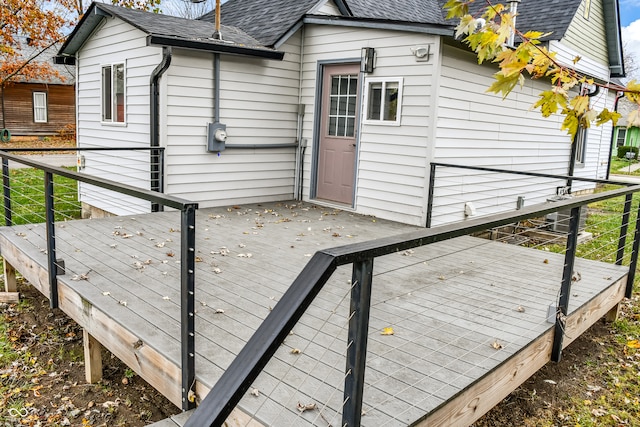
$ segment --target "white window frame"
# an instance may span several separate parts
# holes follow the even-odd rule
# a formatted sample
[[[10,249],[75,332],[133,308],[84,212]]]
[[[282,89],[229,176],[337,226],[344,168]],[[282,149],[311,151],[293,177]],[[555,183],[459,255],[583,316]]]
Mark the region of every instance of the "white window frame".
[[[581,126],[579,126],[574,142],[576,144],[575,157],[575,165],[579,167],[584,167],[586,162],[587,152],[588,132],[588,128]]]
[[[401,121],[402,105],[403,83],[403,77],[369,77],[365,79],[363,124],[374,125],[400,126]],[[371,84],[382,83],[382,94],[385,94],[386,85],[390,83],[394,83],[398,85],[398,90],[396,108],[396,120],[384,120],[383,115],[385,110],[384,101],[385,101],[384,96],[381,96],[380,114],[378,118],[369,118],[369,101],[371,86]]]
[[[104,124],[119,125],[125,125],[127,116],[126,97],[126,66],[125,62],[117,62],[110,64],[104,64],[100,67],[101,81],[101,92],[100,96],[101,100],[101,122]],[[121,95],[123,99],[122,110],[122,120],[117,120],[117,94],[114,90],[117,86],[116,73],[113,72],[114,68],[121,66],[123,71],[122,84],[122,91]],[[109,88],[106,87],[105,74],[106,69],[109,73]]]
[[[33,119],[34,123],[48,123],[48,104],[47,93],[45,92],[33,91]]]

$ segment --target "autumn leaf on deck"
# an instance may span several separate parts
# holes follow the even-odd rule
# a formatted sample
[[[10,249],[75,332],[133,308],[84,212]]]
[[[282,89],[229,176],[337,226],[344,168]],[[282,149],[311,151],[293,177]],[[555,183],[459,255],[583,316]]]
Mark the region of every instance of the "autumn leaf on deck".
[[[392,327],[386,327],[381,331],[381,335],[385,335],[386,336],[390,335],[394,335],[394,331]]]

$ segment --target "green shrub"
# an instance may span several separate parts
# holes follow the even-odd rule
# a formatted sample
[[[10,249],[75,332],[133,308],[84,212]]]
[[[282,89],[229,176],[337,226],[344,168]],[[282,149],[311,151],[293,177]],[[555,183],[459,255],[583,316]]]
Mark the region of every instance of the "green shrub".
[[[617,157],[622,159],[626,158],[626,153],[628,152],[632,152],[635,154],[634,159],[638,158],[639,149],[638,147],[630,146],[619,146],[617,150]]]

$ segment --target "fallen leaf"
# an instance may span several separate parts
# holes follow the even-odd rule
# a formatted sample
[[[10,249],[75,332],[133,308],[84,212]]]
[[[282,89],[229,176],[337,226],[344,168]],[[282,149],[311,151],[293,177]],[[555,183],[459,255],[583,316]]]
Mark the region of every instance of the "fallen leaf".
[[[627,342],[627,345],[629,348],[640,349],[640,341],[638,340],[631,340]]]
[[[414,250],[410,249],[405,251],[401,254],[404,256],[411,256],[414,252]]]
[[[311,411],[316,409],[317,407],[316,403],[303,404],[299,402],[297,404],[297,409],[302,413],[306,411]]]
[[[549,262],[549,260],[548,259],[544,259],[543,263],[548,264]]]
[[[517,310],[515,311],[522,312],[520,313],[525,312],[525,308],[521,306],[519,306],[515,309]]]
[[[165,296],[164,295],[163,300],[170,300],[170,297],[169,296]]]
[[[215,313],[218,314],[223,314],[226,312],[222,309],[216,309]]]
[[[503,348],[503,345],[497,340],[492,343],[492,347],[497,350],[499,350]]]
[[[155,246],[159,248],[163,248],[165,246],[165,242],[160,242],[155,245]]]
[[[544,380],[544,382],[549,384],[556,385],[557,383],[556,381],[548,379]]]
[[[220,268],[215,267],[214,266],[213,271],[215,274],[219,274],[223,271]]]
[[[256,397],[259,397],[260,395],[260,391],[256,388],[252,388],[250,392],[250,394]]]
[[[197,256],[195,258],[195,262],[201,262],[203,261],[201,257]]]
[[[127,306],[127,302],[123,300],[121,300],[117,302],[119,303],[119,304],[126,307]]]
[[[301,350],[297,348],[292,348],[294,349],[291,349],[290,353],[293,354],[301,354]]]
[[[394,335],[394,331],[392,327],[386,327],[382,329],[381,335],[386,335],[384,336],[390,335]]]
[[[103,294],[101,295],[105,296],[109,296],[110,294],[110,292],[106,291],[101,293]]]
[[[602,408],[597,408],[599,409],[594,409],[590,412],[596,417],[601,417],[607,414],[607,411]]]

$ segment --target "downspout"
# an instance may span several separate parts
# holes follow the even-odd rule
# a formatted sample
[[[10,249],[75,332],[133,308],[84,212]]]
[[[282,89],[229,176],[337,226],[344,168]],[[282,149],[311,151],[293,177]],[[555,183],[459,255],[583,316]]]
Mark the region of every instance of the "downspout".
[[[214,53],[214,106],[214,123],[220,123],[220,66],[221,62],[219,53]]]
[[[614,141],[615,134],[616,130],[616,126],[612,126],[611,136],[610,141],[608,161],[608,166],[606,176],[606,180],[609,180],[610,178],[611,161]],[[620,98],[624,96],[624,92],[617,92],[613,107],[613,112],[617,112],[619,101]]]
[[[518,3],[522,2],[520,1],[522,0],[511,0],[510,3],[509,7],[509,11],[512,16],[513,26],[514,29],[512,30],[508,40],[507,45],[510,47],[515,47],[515,33],[517,14]]]
[[[301,28],[300,57],[299,82],[299,95],[297,129],[298,148],[297,151],[297,173],[298,177],[297,181],[298,185],[297,192],[297,200],[302,201],[303,199],[304,160],[306,152],[306,140],[303,141],[303,124],[305,107],[302,102],[302,95],[304,56],[304,49],[305,27],[304,24]]]
[[[577,143],[577,137],[580,135],[577,132],[572,142],[568,174],[569,178],[566,183],[566,185],[568,188],[568,192],[571,193],[573,180],[571,179],[574,175],[576,161]],[[600,90],[600,86],[596,85],[594,92],[587,92],[586,95],[590,98],[599,94]],[[582,149],[586,149],[586,142],[585,144]],[[582,91],[586,91],[586,85],[584,90]]]
[[[160,147],[160,119],[159,96],[159,81],[163,74],[170,66],[172,58],[172,51],[171,47],[163,46],[163,57],[161,61],[151,74],[150,89],[150,147]],[[151,191],[164,192],[164,163],[160,150],[152,150],[150,152],[150,169]],[[153,203],[152,206],[152,212],[163,211],[163,206]]]

